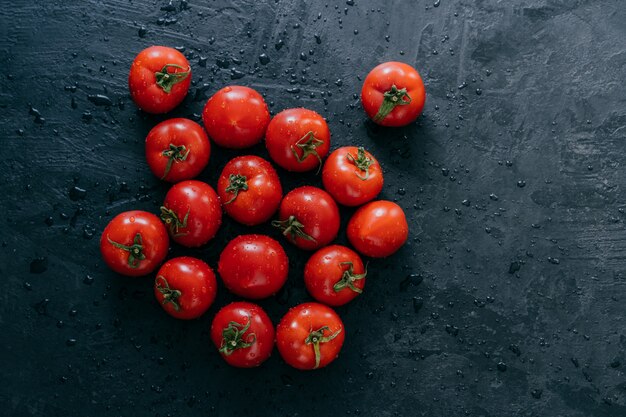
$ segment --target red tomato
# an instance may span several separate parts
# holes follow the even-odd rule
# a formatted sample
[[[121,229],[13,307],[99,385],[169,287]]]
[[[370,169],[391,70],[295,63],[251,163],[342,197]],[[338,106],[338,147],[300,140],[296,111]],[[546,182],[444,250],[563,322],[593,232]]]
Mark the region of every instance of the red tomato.
[[[100,250],[106,264],[113,270],[118,273],[129,276],[141,276],[153,272],[166,257],[169,245],[169,239],[165,228],[157,216],[151,213],[136,210],[124,212],[113,218],[105,228],[100,239]]]
[[[331,153],[324,165],[322,176],[324,187],[338,203],[348,206],[357,206],[365,203],[375,198],[383,188],[383,177],[382,170],[377,160],[368,152],[361,147],[342,147]]]
[[[305,267],[304,278],[306,288],[313,298],[322,303],[333,306],[338,306],[346,304],[360,294],[364,288],[367,272],[358,254],[345,246],[333,245],[318,250],[308,261]]]
[[[278,350],[284,360],[293,367],[302,370],[307,370],[323,368],[333,361],[338,355],[344,342],[345,334],[343,323],[337,313],[329,307],[316,303],[304,303],[290,309],[277,326],[276,335]]]
[[[213,270],[205,263],[198,259],[190,257],[179,257],[167,261],[158,272],[154,284],[154,291],[156,299],[167,313],[176,318],[183,319],[193,319],[199,317],[207,311],[215,299],[217,287],[216,280]]]
[[[211,186],[203,182],[192,180],[188,180],[173,185],[165,197],[164,204],[161,208],[161,219],[168,225],[170,234],[174,241],[184,246],[191,247],[201,246],[214,237],[221,224],[222,212],[219,198]]]
[[[259,299],[268,297],[276,293],[285,284],[288,273],[288,259],[281,245],[270,237],[262,235],[243,235],[237,237],[229,242],[221,253],[218,265],[218,271],[226,287],[232,292],[242,297],[253,299]]]
[[[246,368],[256,367],[269,358],[273,350],[275,333],[273,324],[268,316],[260,306],[247,302],[233,302],[220,310],[216,315],[211,326],[211,339],[226,362],[232,366]]]
[[[348,239],[358,252],[366,256],[377,258],[386,257],[396,252],[406,241],[408,237],[408,226],[404,212],[400,206],[390,201],[381,200],[369,203],[359,208],[349,221],[347,229]]]
[[[303,186],[293,190],[286,195],[281,203],[279,211],[279,220],[273,221],[272,225],[280,229],[285,237],[292,243],[303,250],[314,250],[326,245],[336,238],[340,225],[340,217],[338,208],[335,202],[329,194],[323,190],[312,186]]]
[[[316,112],[302,108],[286,109],[276,115],[269,124],[266,134],[266,146],[272,160],[277,164],[288,171],[303,172],[321,168],[323,158],[328,154],[330,147],[330,132],[326,121]]]
[[[203,119],[204,125],[209,135],[218,145],[226,148],[239,149],[250,147],[260,142],[266,131],[270,118],[269,110],[263,98],[256,90],[241,86],[227,86],[215,93],[207,102],[203,111]]]
[[[259,157],[250,155],[235,158],[226,164],[218,181],[217,191],[223,204],[224,211],[235,220],[246,225],[257,225],[268,221],[277,210],[282,198],[282,189],[279,177],[270,163]]]
[[[386,62],[375,67],[367,76],[362,87],[361,100],[364,108],[369,117],[376,123],[383,126],[404,126],[414,121],[422,112],[426,100],[425,87],[419,74],[412,66],[399,62]]]
[[[132,98],[139,108],[146,112],[156,114],[167,113],[180,104],[187,94],[191,80],[191,69],[189,63],[183,54],[172,48],[160,46],[152,46],[140,52],[136,57],[131,66],[129,76],[129,87]]]
[[[182,118],[173,118],[160,123],[151,130],[146,139],[145,149],[147,161],[153,174],[162,179],[173,183],[194,178],[207,166],[211,150],[208,138],[201,126],[191,120]]]

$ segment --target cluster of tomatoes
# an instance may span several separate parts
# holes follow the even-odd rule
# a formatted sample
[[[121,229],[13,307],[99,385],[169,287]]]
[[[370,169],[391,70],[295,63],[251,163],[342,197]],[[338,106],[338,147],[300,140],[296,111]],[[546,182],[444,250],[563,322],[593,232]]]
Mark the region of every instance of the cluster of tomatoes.
[[[374,156],[361,147],[341,147],[330,154],[330,131],[324,118],[314,111],[301,108],[283,110],[272,118],[263,97],[253,89],[241,86],[228,86],[218,91],[207,101],[202,114],[204,128],[185,118],[168,119],[153,128],[145,140],[146,157],[151,170],[160,179],[174,184],[166,195],[159,216],[143,211],[128,211],[114,217],[103,232],[99,246],[106,264],[116,272],[130,276],[141,276],[154,272],[166,258],[170,238],[180,245],[194,247],[204,245],[214,237],[221,224],[223,211],[234,220],[246,225],[256,225],[269,221],[278,213],[272,223],[290,243],[305,251],[315,251],[304,267],[304,281],[308,291],[318,302],[305,303],[289,309],[275,330],[270,319],[260,306],[248,302],[233,302],[216,313],[211,328],[211,339],[228,364],[241,367],[256,367],[269,357],[275,343],[286,362],[299,369],[323,368],[337,357],[345,337],[344,324],[332,307],[347,303],[362,293],[368,273],[359,253],[369,257],[386,257],[397,251],[407,240],[408,227],[403,210],[391,201],[373,201],[383,188],[383,172]],[[219,258],[218,273],[227,289],[243,299],[262,299],[275,294],[287,281],[289,262],[281,243],[268,236],[252,234],[236,237],[225,246]],[[175,49],[155,46],[143,50],[132,63],[129,78],[130,95],[141,109],[150,113],[165,113],[177,106],[186,96],[191,80],[191,68],[185,57]],[[391,62],[377,66],[366,78],[362,92],[362,101],[367,114],[377,123],[387,126],[405,125],[416,119],[422,111],[425,99],[424,86],[416,70],[406,64]],[[190,257],[178,257],[167,261],[159,268],[154,281],[154,295],[168,314],[180,319],[194,319],[205,313],[214,301],[217,287],[215,273],[204,261]],[[320,170],[325,190],[311,186],[298,187],[284,196],[279,177],[271,163],[257,156],[249,155],[236,157],[226,164],[217,183],[217,191],[204,182],[193,180],[207,165],[211,151],[209,137],[220,147],[243,149],[259,143],[263,138],[272,161],[287,171],[296,172]],[[347,206],[361,206],[350,219],[347,229],[348,239],[357,252],[345,246],[330,245],[340,230],[338,203]]]

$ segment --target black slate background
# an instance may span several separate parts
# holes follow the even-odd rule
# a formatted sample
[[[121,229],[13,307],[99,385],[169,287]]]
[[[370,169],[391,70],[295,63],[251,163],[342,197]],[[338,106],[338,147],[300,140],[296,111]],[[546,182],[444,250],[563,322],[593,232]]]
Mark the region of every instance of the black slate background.
[[[0,294],[0,404],[6,416],[311,416],[334,415],[391,416],[626,416],[626,235],[625,231],[626,7],[621,0],[456,0],[336,1],[176,0],[170,9],[166,0],[13,1],[0,6],[0,60],[1,203]],[[99,260],[99,232],[116,213],[131,209],[157,210],[168,188],[151,175],[142,155],[145,135],[162,117],[143,115],[130,100],[126,83],[129,65],[136,53],[153,43],[181,47],[193,66],[194,83],[184,104],[170,115],[198,118],[206,98],[227,83],[253,86],[265,95],[273,113],[292,106],[310,107],[328,117],[334,147],[359,143],[373,152],[384,166],[386,187],[381,197],[395,200],[407,211],[411,240],[393,258],[372,261],[365,293],[340,311],[348,332],[340,359],[324,370],[302,373],[287,367],[276,354],[258,370],[231,369],[219,357],[207,335],[213,313],[234,298],[221,287],[216,304],[205,317],[189,324],[169,318],[152,298],[151,279],[117,277]],[[380,129],[367,121],[358,98],[362,79],[372,67],[385,60],[400,60],[416,66],[428,87],[426,111],[415,125],[401,129]],[[276,323],[290,306],[309,299],[300,276],[307,255],[287,246],[292,268],[286,290],[262,304]],[[173,246],[171,256],[189,252],[214,266],[225,241],[247,230],[227,220],[216,239],[204,249],[186,251]],[[237,153],[214,147],[208,168],[200,178],[214,185],[222,166]],[[306,183],[320,184],[318,176],[281,174],[287,190]],[[110,106],[88,100],[94,93],[108,96]],[[266,226],[253,231],[277,235]],[[267,156],[262,144],[252,151]],[[351,211],[342,211],[344,225]],[[270,60],[262,66],[260,53]]]

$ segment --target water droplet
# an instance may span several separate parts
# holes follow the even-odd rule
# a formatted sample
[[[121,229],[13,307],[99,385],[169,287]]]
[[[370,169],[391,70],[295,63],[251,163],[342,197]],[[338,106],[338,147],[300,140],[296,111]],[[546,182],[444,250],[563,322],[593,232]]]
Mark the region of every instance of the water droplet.
[[[503,362],[502,361],[497,364],[497,369],[501,372],[505,372],[507,369],[507,365]]]
[[[30,262],[30,273],[38,274],[42,273],[46,271],[48,266],[48,261],[46,257],[37,257]]]
[[[522,180],[520,180],[517,182],[517,186],[520,188],[522,188],[526,186],[526,181]]]
[[[514,261],[510,264],[508,272],[509,274],[513,274],[519,271],[521,268],[522,263],[518,260],[519,261]]]
[[[259,62],[263,65],[267,65],[270,61],[270,59],[268,55],[264,53],[263,53],[259,55]]]
[[[75,186],[69,190],[69,197],[72,201],[76,201],[81,200],[86,198],[87,192],[85,189]]]
[[[412,302],[414,310],[416,313],[420,311],[420,310],[423,306],[424,302],[422,298],[420,297],[413,297],[412,300]]]
[[[409,286],[417,286],[423,282],[423,277],[421,274],[413,273],[408,275],[407,275],[405,279],[400,282],[400,289],[401,291],[405,291],[407,290]]]
[[[111,99],[108,96],[100,94],[96,94],[94,95],[90,95],[88,96],[88,100],[97,106],[111,106],[113,103]]]
[[[536,399],[540,399],[542,395],[542,390],[540,389],[533,389],[531,392],[532,397]]]

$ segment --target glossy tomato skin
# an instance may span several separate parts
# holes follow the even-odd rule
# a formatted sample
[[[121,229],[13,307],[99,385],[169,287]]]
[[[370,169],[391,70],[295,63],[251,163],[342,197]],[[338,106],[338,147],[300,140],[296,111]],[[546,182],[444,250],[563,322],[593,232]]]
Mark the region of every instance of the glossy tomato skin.
[[[303,250],[314,250],[327,245],[336,238],[340,225],[340,217],[337,205],[330,195],[325,191],[319,188],[310,186],[303,186],[293,190],[286,195],[281,203],[279,210],[279,220],[271,223],[283,231],[283,235],[292,243]]]
[[[345,338],[345,331],[343,323],[335,311],[329,307],[318,303],[304,303],[290,309],[281,320],[276,329],[277,346],[280,354],[287,363],[296,369],[307,370],[322,368],[331,363],[339,354]],[[318,332],[318,340],[323,337],[331,340],[326,341],[320,341],[319,346],[320,353],[317,362],[312,338],[316,336],[313,332]]]
[[[174,118],[161,122],[150,131],[146,139],[145,148],[147,161],[153,174],[163,180],[174,183],[184,180],[192,179],[201,173],[208,163],[211,151],[210,143],[206,134],[200,125],[188,119],[182,118]]]
[[[289,266],[287,256],[282,247],[276,240],[264,235],[241,235],[230,241],[221,253],[218,265],[218,272],[226,287],[235,294],[245,298],[254,299],[266,298],[276,293],[283,286],[287,279]]]
[[[332,245],[322,248],[313,254],[306,264],[304,274],[304,281],[309,294],[318,301],[327,305],[334,306],[344,305],[359,295],[365,286],[366,271],[361,259],[357,253],[347,247],[339,245]]]
[[[353,247],[360,253],[366,256],[377,258],[386,257],[396,252],[406,241],[408,237],[408,226],[404,212],[400,206],[390,201],[381,200],[369,203],[358,209],[348,223],[347,232],[348,238]]]
[[[224,87],[213,95],[207,102],[203,111],[203,123],[210,137],[218,146],[234,149],[240,149],[252,146],[260,142],[264,135],[270,120],[269,110],[262,96],[256,90],[246,87],[237,85]]]
[[[323,159],[328,154],[330,147],[330,131],[326,122],[321,115],[311,110],[299,108],[285,110],[279,113],[271,120],[266,133],[266,146],[272,160],[286,170],[294,172],[303,172],[320,168]]]
[[[216,315],[211,326],[211,339],[225,361],[232,366],[244,368],[256,367],[269,358],[272,352],[275,340],[275,332],[274,327],[269,317],[261,307],[255,304],[247,302],[233,302],[220,310]],[[249,327],[241,334],[234,336],[233,330],[241,333],[249,322]],[[228,349],[232,342],[236,345],[237,349]],[[233,326],[233,322],[238,324]]]
[[[154,283],[154,293],[157,300],[164,310],[173,317],[187,320],[199,317],[209,309],[215,299],[217,287],[215,275],[212,269],[205,263],[198,259],[184,256],[168,260],[159,270]]]
[[[168,113],[181,103],[187,94],[191,80],[191,69],[189,63],[183,54],[172,48],[160,46],[152,46],[140,52],[134,60],[131,66],[129,76],[129,88],[132,99],[140,109],[146,112],[156,114]],[[168,85],[165,89],[157,84],[159,74],[164,74],[163,70],[166,65],[171,65],[165,69],[170,79],[163,84]]]
[[[148,212],[136,210],[124,212],[113,218],[105,228],[100,239],[100,248],[104,261],[111,269],[120,274],[130,276],[142,276],[150,273],[156,269],[166,257],[169,245],[167,231],[157,216]]]
[[[338,203],[347,206],[356,206],[361,205],[375,198],[383,188],[383,174],[380,165],[373,155],[362,148],[349,146],[340,148],[331,153],[324,165],[322,176],[324,187]]]
[[[416,119],[422,112],[426,98],[425,87],[419,74],[414,68],[407,64],[399,62],[385,62],[374,68],[367,76],[362,87],[361,100],[366,113],[374,122],[383,126],[395,127],[408,125]],[[394,85],[398,90],[405,89],[411,103],[402,105],[397,105],[382,119],[376,116],[384,102],[384,93],[392,91]],[[401,94],[404,98],[398,100],[407,101],[406,96]]]
[[[222,172],[218,181],[217,190],[223,205],[224,212],[238,222],[247,225],[257,225],[268,221],[278,209],[282,196],[282,187],[277,173],[270,163],[262,158],[255,156],[250,155],[237,157],[227,163]]]
[[[161,218],[167,225],[172,239],[183,246],[192,247],[197,247],[205,244],[215,236],[221,224],[222,218],[222,212],[219,198],[211,186],[203,182],[194,180],[189,180],[174,184],[166,195],[164,203],[161,209]]]

